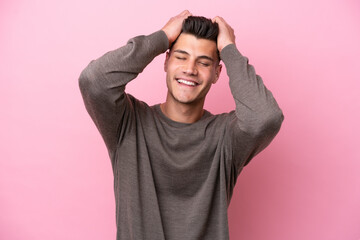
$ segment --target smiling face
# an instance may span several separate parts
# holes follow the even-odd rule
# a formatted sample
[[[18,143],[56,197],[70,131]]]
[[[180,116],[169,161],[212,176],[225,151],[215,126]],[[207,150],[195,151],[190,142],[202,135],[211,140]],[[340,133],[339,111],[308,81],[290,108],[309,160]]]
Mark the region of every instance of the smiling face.
[[[216,42],[210,40],[197,38],[193,35],[185,33],[181,33],[179,37],[169,53],[167,53],[164,68],[167,74],[166,77],[168,92],[167,101],[172,101],[184,104],[204,104],[205,98],[212,84],[216,83],[218,79],[221,70],[221,66],[218,59]]]

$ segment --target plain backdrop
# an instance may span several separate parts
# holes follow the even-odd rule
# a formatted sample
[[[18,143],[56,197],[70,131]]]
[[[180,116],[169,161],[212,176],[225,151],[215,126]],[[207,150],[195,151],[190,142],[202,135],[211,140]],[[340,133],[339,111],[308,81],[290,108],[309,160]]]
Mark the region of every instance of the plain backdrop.
[[[240,0],[236,1],[224,0],[143,1],[45,0],[2,0],[0,4],[0,217],[0,240],[78,240],[115,239],[116,229],[112,171],[105,145],[85,109],[78,87],[78,75],[88,63],[108,51],[124,45],[129,38],[159,30],[171,17],[188,8],[193,14],[209,17],[223,16],[235,30],[237,47],[250,61],[276,98],[286,117],[281,131],[268,148],[257,156],[243,171],[238,180],[232,201],[228,210],[231,239],[264,240],[360,240],[360,148],[359,142],[360,78],[360,2],[356,0]],[[166,88],[163,67],[164,55],[159,55],[126,90],[151,105],[165,100]],[[225,70],[208,95],[206,108],[214,114],[229,111],[234,107]]]

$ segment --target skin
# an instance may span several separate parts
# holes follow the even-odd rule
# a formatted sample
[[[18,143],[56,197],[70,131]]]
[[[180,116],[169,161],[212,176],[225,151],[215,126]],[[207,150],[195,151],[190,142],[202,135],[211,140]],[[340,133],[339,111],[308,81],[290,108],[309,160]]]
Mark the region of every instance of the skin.
[[[202,116],[204,112],[203,108],[206,96],[212,85],[216,83],[219,77],[222,67],[217,59],[217,50],[221,51],[227,45],[235,43],[235,37],[233,29],[220,17],[215,17],[212,21],[218,23],[219,27],[218,44],[213,41],[205,39],[198,39],[194,36],[190,34],[180,33],[184,18],[185,19],[192,14],[186,10],[178,15],[170,19],[166,25],[162,28],[169,40],[169,46],[178,38],[177,42],[166,55],[166,59],[164,65],[164,69],[166,73],[166,79],[168,90],[166,101],[160,105],[162,112],[169,118],[175,121],[185,123],[193,123],[199,120]]]

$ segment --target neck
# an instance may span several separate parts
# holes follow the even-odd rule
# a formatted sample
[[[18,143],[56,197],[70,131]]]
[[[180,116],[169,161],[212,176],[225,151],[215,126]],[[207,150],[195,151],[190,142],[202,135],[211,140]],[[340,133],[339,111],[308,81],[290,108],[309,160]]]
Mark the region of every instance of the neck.
[[[193,123],[199,120],[200,120],[204,113],[204,109],[203,108],[204,102],[200,102],[196,104],[194,103],[190,104],[186,104],[178,102],[170,101],[169,102],[168,98],[166,102],[161,104],[160,107],[163,113],[170,119],[177,122],[186,123]]]

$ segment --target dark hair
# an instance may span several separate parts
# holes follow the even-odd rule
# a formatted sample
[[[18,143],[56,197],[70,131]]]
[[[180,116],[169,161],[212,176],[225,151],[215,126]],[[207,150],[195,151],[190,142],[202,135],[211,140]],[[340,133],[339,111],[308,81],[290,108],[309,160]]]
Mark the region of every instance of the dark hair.
[[[205,39],[213,41],[217,44],[217,39],[219,31],[218,23],[214,22],[210,19],[200,16],[190,16],[183,21],[181,33],[185,33],[193,35],[198,38],[201,39]],[[171,44],[170,50],[174,45],[176,43],[177,39]],[[219,53],[220,52],[217,52],[218,56],[219,61],[220,60]]]
[[[196,16],[190,16],[184,20],[182,27],[182,32],[191,34],[197,37],[198,38],[211,40],[217,42],[217,37],[219,32],[219,28],[217,23],[212,22],[212,20],[204,17]]]

